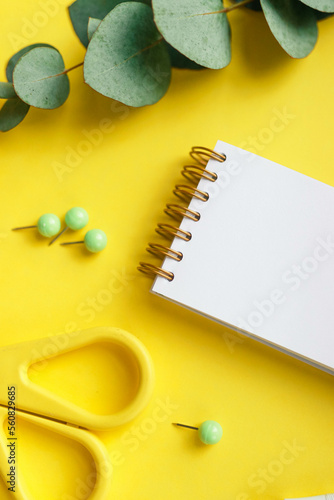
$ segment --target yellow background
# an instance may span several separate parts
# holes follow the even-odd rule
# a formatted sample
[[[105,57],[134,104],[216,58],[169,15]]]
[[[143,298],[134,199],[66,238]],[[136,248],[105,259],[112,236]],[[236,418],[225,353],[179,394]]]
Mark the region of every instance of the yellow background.
[[[232,62],[226,70],[194,72],[174,70],[169,92],[157,105],[134,110],[108,100],[83,84],[81,67],[70,74],[71,92],[66,104],[53,112],[31,109],[24,122],[13,131],[1,135],[1,202],[0,219],[1,297],[1,346],[101,325],[117,326],[131,332],[144,342],[153,357],[157,382],[150,405],[135,421],[114,431],[98,434],[114,459],[113,487],[108,499],[129,500],[209,499],[214,500],[280,499],[334,492],[334,406],[333,377],[253,341],[232,336],[228,330],[149,293],[151,282],[135,270],[139,260],[147,260],[145,246],[154,236],[155,224],[166,219],[162,214],[165,203],[174,201],[171,192],[192,145],[214,146],[217,139],[251,148],[255,137],[257,153],[334,186],[333,151],[334,82],[334,18],[319,22],[319,39],[315,50],[305,60],[293,60],[277,45],[260,13],[244,10],[229,14],[232,31]],[[87,499],[86,485],[90,469],[89,458],[82,450],[22,424],[19,430],[21,473],[30,476],[29,484],[35,499]],[[54,45],[61,51],[67,68],[83,60],[84,50],[71,27],[65,1],[56,2],[53,13],[43,17],[43,0],[2,2],[0,47],[2,80],[7,59],[22,46],[43,41]],[[118,395],[108,375],[111,355],[98,348],[62,357],[37,374],[41,384],[82,402],[91,387],[88,374],[99,374],[98,389],[89,402],[96,410]],[[13,233],[9,230],[16,225],[34,224],[42,213],[53,212],[62,217],[71,206],[84,206],[90,215],[89,228],[98,227],[108,233],[109,247],[99,255],[90,255],[81,247],[51,246],[33,230]],[[178,429],[170,424],[175,421],[196,425],[209,418],[220,421],[225,433],[219,446],[201,447],[194,431]],[[281,131],[270,132],[275,115],[285,111],[290,116]],[[84,231],[65,235],[67,240],[81,239]],[[118,391],[119,395],[128,381],[124,375]],[[5,487],[0,485],[1,498],[6,499]],[[285,450],[295,445],[294,455]],[[73,150],[79,152],[74,162]]]

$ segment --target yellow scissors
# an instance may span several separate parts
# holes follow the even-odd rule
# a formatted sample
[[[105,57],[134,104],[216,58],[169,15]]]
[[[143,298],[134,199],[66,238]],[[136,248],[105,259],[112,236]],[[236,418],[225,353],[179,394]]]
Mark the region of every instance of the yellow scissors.
[[[33,364],[54,357],[56,353],[47,354],[53,337],[4,347],[0,349],[0,475],[10,489],[10,474],[12,471],[13,485],[9,492],[15,500],[30,500],[22,478],[15,471],[15,453],[11,453],[11,446],[15,452],[15,420],[16,416],[78,442],[89,451],[95,463],[96,471],[96,479],[89,500],[103,500],[107,498],[111,487],[112,467],[109,455],[103,444],[88,430],[107,430],[126,423],[135,418],[147,404],[153,391],[154,379],[153,366],[148,352],[145,347],[136,337],[120,329],[105,327],[100,327],[55,337],[55,345],[62,347],[58,349],[56,355],[75,350],[100,342],[108,342],[124,348],[135,361],[139,375],[139,385],[133,400],[119,412],[109,415],[99,415],[91,413],[33,383],[28,377],[28,368]]]

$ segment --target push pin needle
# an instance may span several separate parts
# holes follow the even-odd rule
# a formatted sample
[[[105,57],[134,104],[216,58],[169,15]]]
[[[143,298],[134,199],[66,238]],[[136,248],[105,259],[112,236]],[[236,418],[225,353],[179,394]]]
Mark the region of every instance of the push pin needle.
[[[63,246],[78,244],[85,244],[86,248],[91,252],[96,253],[102,251],[106,247],[107,243],[107,237],[103,230],[96,229],[90,229],[86,234],[83,240],[71,242],[65,242],[60,244]]]
[[[53,214],[48,213],[44,214],[40,217],[35,225],[23,226],[12,228],[13,231],[19,231],[17,230],[36,228],[41,235],[45,237],[51,237],[58,233],[61,227],[61,223],[59,217]]]
[[[88,214],[84,208],[78,207],[72,207],[65,215],[65,227],[50,241],[49,246],[53,244],[57,239],[69,229],[73,230],[73,231],[81,229],[87,225],[89,218]]]
[[[173,423],[173,425],[187,428],[195,430],[199,430],[199,428],[197,427],[195,427],[179,423]]]
[[[173,423],[173,425],[187,428],[198,431],[199,439],[205,444],[216,444],[221,440],[223,432],[221,425],[217,422],[212,420],[207,420],[202,423],[199,427],[196,427],[178,423]]]

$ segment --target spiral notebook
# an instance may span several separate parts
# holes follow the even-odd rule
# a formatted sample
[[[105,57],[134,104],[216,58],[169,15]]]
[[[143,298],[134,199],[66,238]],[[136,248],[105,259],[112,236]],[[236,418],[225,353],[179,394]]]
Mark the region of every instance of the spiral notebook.
[[[165,212],[175,221],[159,224],[156,230],[160,235],[171,239],[171,244],[151,243],[147,249],[152,255],[165,257],[162,264],[140,263],[139,270],[155,276],[152,292],[251,337],[281,350],[333,374],[334,366],[334,188],[314,179],[234,146],[219,140],[213,152],[205,148],[193,148],[191,155],[196,163],[184,167],[183,174],[190,182],[176,186],[174,192],[181,201],[167,206]]]

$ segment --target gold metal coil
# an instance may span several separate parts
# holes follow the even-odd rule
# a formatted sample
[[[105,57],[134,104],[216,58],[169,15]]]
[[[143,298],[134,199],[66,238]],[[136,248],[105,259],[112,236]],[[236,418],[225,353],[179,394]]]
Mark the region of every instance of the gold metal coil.
[[[212,182],[216,181],[218,177],[216,173],[207,170],[203,167],[199,165],[186,165],[181,172],[181,174],[191,182],[197,183],[201,178],[207,179],[208,180]]]
[[[191,237],[192,237],[191,233],[180,229],[178,227],[167,224],[158,224],[157,228],[155,230],[157,233],[166,238],[172,238],[177,237],[185,241],[190,241]]]
[[[209,197],[208,193],[204,192],[193,187],[188,185],[176,185],[174,190],[173,191],[174,194],[183,200],[188,201],[192,198],[196,198],[204,202],[208,201]]]
[[[206,166],[209,160],[213,159],[220,162],[226,161],[226,155],[222,153],[216,152],[208,148],[195,146],[191,150],[190,154],[191,158],[195,160],[196,164],[190,165],[185,165],[181,173],[188,180],[196,185],[201,178],[214,182],[218,179],[217,173],[206,170]],[[209,198],[209,194],[190,185],[179,184],[175,186],[173,193],[187,203],[193,198],[206,202]],[[187,218],[195,222],[199,221],[200,217],[200,213],[182,205],[174,204],[167,204],[164,212],[169,216],[178,220]],[[176,226],[168,224],[158,224],[155,230],[158,234],[165,238],[170,239],[178,238],[185,241],[190,241],[192,237],[191,232],[183,230]],[[166,246],[150,242],[146,250],[155,256],[172,258],[176,261],[181,261],[183,257],[183,253],[170,248]],[[171,282],[174,278],[174,273],[170,272],[150,263],[140,262],[137,268],[140,272],[153,277],[158,276],[162,277]]]
[[[182,252],[177,251],[165,246],[158,244],[153,243],[149,243],[149,246],[145,249],[151,254],[164,257],[165,256],[169,257],[177,261],[181,261],[183,257],[183,256]]]
[[[150,276],[155,276],[157,275],[162,277],[168,280],[168,281],[172,281],[174,278],[174,274],[159,267],[148,263],[140,262],[138,267],[137,268],[139,271]]]
[[[167,204],[165,209],[164,212],[171,217],[177,219],[181,219],[185,217],[190,219],[191,220],[196,222],[200,219],[200,215],[199,212],[194,211],[189,209],[189,208],[179,205],[175,204]]]
[[[201,165],[207,166],[206,165],[210,158],[211,159],[218,160],[216,161],[222,162],[226,161],[226,155],[221,153],[215,152],[214,150],[204,147],[198,146],[196,146],[191,149],[190,153],[191,158]]]

